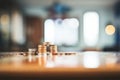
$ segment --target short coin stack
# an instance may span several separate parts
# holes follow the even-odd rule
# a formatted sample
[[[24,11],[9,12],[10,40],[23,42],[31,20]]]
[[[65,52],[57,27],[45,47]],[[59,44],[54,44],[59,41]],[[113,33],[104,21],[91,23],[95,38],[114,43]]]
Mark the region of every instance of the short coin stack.
[[[53,54],[57,53],[57,46],[52,44],[49,42],[43,42],[43,44],[38,45],[38,54],[43,54],[41,55],[48,54],[46,55],[50,54],[55,55]]]

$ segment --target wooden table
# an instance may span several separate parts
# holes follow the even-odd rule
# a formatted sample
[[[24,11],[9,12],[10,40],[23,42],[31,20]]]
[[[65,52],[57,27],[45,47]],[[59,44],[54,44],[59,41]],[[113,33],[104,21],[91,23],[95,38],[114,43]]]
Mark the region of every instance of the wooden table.
[[[90,51],[86,52],[81,52],[70,55],[71,54],[61,54],[50,56],[52,55],[30,55],[32,54],[26,55],[28,53],[22,52],[22,55],[21,52],[10,52],[0,53],[0,80],[22,80],[29,80],[52,79],[58,80],[59,79],[70,79],[74,80],[78,79],[87,80],[99,80],[103,79],[116,80],[116,79],[120,80],[120,54],[115,52],[97,52]]]

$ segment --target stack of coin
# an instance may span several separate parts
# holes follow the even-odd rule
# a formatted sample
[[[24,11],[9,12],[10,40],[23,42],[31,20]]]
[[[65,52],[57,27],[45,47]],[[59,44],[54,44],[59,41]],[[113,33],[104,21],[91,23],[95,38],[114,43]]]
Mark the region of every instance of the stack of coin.
[[[28,54],[33,55],[35,55],[36,51],[36,49],[34,48],[29,48],[28,50]]]
[[[55,45],[51,45],[50,48],[50,53],[52,53],[52,55],[56,54],[57,52],[57,46]]]
[[[38,53],[40,54],[44,54],[48,51],[46,51],[46,46],[42,45],[38,45]]]
[[[51,43],[49,42],[43,42],[43,45],[46,46],[46,51],[49,52],[50,52],[50,47]]]
[[[42,54],[47,53],[45,54],[50,54],[55,55],[53,54],[57,53],[57,46],[55,45],[53,45],[49,42],[43,42],[43,44],[42,45],[38,45],[38,53]]]

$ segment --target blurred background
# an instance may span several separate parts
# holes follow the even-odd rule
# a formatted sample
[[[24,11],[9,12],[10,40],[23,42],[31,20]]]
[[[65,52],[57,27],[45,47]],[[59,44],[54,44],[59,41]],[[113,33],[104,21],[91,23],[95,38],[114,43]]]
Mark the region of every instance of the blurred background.
[[[58,50],[61,51],[89,51],[87,50],[94,51],[119,51],[120,49],[120,1],[118,0],[103,0],[105,1],[99,0],[0,0],[0,52],[17,51],[25,51],[29,49],[27,48],[37,48],[38,44],[40,44],[43,42],[50,42],[58,46]]]

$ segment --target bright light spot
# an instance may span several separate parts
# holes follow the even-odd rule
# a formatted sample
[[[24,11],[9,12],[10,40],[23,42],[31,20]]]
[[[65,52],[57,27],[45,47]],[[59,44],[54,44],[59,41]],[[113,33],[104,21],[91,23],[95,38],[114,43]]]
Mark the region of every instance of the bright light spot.
[[[87,54],[87,51],[84,55],[83,59],[83,63],[85,68],[95,68],[99,67],[100,64],[99,55],[97,52],[88,52]]]
[[[115,32],[115,27],[112,25],[107,25],[105,29],[106,34],[111,35],[113,35]]]
[[[71,18],[69,19],[64,19],[63,22],[64,25],[72,28],[78,28],[79,24],[79,21],[75,18]]]
[[[22,16],[19,12],[15,11],[12,15],[11,26],[12,34],[11,32],[12,38],[12,40],[17,43],[20,44],[24,44],[25,40],[25,35],[24,31],[25,33],[23,25],[23,20]]]
[[[9,39],[10,27],[10,18],[8,14],[5,14],[1,15],[0,21],[1,25],[0,23],[1,27],[0,25],[1,29],[1,30],[3,34],[3,38],[7,40]]]
[[[2,26],[6,26],[9,25],[9,16],[6,14],[5,14],[1,16],[1,24]]]
[[[45,37],[44,35],[45,42],[49,42],[54,43],[54,37],[55,33],[53,32],[55,32],[54,27],[55,25],[53,20],[52,19],[48,19],[46,20],[44,26],[45,24],[45,32],[44,30],[45,34],[44,32]]]
[[[71,19],[67,18],[69,19],[63,19],[65,20],[59,19],[54,20],[50,19],[47,19],[44,24],[45,26],[44,30],[45,30],[44,36],[45,40],[45,42],[49,42],[59,45],[73,45],[77,43],[78,39],[78,31],[79,21],[78,20],[74,18],[69,18]],[[71,36],[68,36],[69,35]]]
[[[86,45],[89,46],[95,46],[98,40],[99,34],[99,15],[95,12],[88,12],[84,14],[84,18],[83,22],[84,28],[83,26],[84,40]]]

